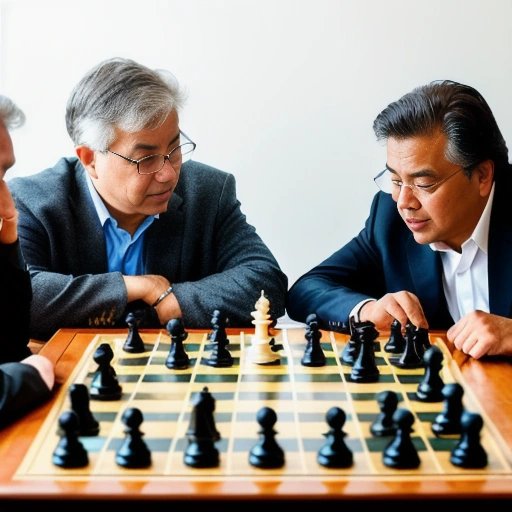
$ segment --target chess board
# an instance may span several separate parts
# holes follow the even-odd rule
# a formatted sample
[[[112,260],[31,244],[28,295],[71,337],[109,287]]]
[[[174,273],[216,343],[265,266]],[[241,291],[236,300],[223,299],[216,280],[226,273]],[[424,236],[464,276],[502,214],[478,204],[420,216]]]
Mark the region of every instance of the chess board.
[[[484,422],[481,439],[488,456],[488,465],[482,469],[463,469],[449,463],[450,453],[458,439],[453,436],[438,438],[432,433],[431,423],[442,408],[442,403],[426,403],[415,400],[415,392],[424,372],[420,369],[401,369],[389,364],[389,355],[382,350],[386,339],[381,337],[376,342],[376,359],[380,374],[378,383],[355,383],[350,381],[350,367],[340,363],[340,354],[348,339],[346,335],[323,331],[321,341],[326,360],[324,367],[305,367],[300,362],[305,349],[304,329],[277,330],[274,346],[280,357],[279,364],[265,366],[252,363],[245,357],[252,336],[244,331],[229,335],[229,349],[234,359],[233,367],[217,368],[205,364],[211,349],[206,332],[190,332],[184,344],[191,361],[189,369],[169,370],[164,363],[170,348],[170,337],[166,331],[141,332],[147,350],[140,354],[129,354],[122,350],[127,333],[102,333],[94,336],[58,394],[12,480],[65,482],[91,480],[190,482],[210,481],[235,482],[247,480],[280,483],[305,479],[327,485],[331,482],[370,482],[483,481],[498,479],[512,485],[512,456],[509,448],[475,396],[464,382],[461,373],[441,339],[431,335],[430,341],[442,350],[444,357],[441,375],[445,383],[460,382],[464,389],[464,409],[482,414]],[[58,419],[63,412],[70,409],[69,388],[72,383],[83,383],[89,386],[97,365],[92,358],[96,348],[103,343],[108,343],[115,354],[112,363],[122,387],[122,399],[115,401],[90,400],[91,409],[101,427],[98,437],[80,437],[89,455],[89,463],[85,468],[65,469],[52,465],[52,454],[59,440]],[[386,467],[382,461],[382,451],[391,438],[375,438],[370,432],[370,426],[379,412],[376,394],[384,390],[395,391],[399,397],[399,406],[411,410],[415,417],[412,436],[422,462],[417,469],[397,470]],[[215,420],[221,439],[216,444],[220,454],[220,466],[213,468],[195,469],[183,463],[193,398],[206,386],[216,401]],[[152,466],[146,469],[125,469],[115,464],[115,454],[125,436],[121,415],[129,407],[138,407],[145,417],[141,429],[152,456]],[[329,469],[318,464],[316,457],[328,429],[325,414],[333,405],[342,408],[348,417],[344,426],[346,443],[354,453],[354,465],[346,469]],[[264,406],[272,407],[277,413],[276,439],[285,452],[285,466],[279,469],[260,469],[249,465],[248,454],[258,439],[257,411]]]

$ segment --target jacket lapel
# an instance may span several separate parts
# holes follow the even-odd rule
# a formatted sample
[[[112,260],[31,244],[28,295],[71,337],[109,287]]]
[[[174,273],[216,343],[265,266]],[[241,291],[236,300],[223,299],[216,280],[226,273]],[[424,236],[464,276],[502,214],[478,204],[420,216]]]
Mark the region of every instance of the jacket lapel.
[[[431,249],[428,245],[418,244],[411,235],[408,241],[407,247],[407,251],[410,274],[412,278],[417,294],[421,299],[422,306],[427,316],[432,319],[443,324],[450,321],[450,316],[448,312],[442,282],[442,267],[439,254]]]
[[[507,181],[503,179],[497,181],[493,207],[491,215],[488,250],[488,270],[489,290],[490,312],[501,316],[512,317],[512,218],[508,210],[510,199],[505,196],[510,189],[507,185]]]
[[[175,192],[174,192],[169,204],[168,210],[159,216],[151,225],[146,234],[146,242],[145,263],[146,273],[163,275],[168,278],[171,282],[175,281],[180,274],[181,268],[181,256],[183,243],[184,219],[184,214],[181,208],[183,201],[181,197]]]

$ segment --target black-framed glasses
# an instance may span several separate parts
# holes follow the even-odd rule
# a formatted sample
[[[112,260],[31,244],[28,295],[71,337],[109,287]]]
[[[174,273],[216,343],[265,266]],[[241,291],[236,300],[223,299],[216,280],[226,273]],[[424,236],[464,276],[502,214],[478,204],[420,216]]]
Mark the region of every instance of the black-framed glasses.
[[[413,183],[409,184],[404,183],[398,176],[398,175],[386,168],[373,179],[379,189],[384,192],[392,195],[393,199],[397,199],[403,187],[409,187],[416,198],[424,198],[428,197],[438,190],[440,186],[446,182],[452,177],[467,169],[463,168],[460,168],[443,179],[433,181],[431,177],[418,177]]]
[[[185,133],[180,130],[179,139],[179,145],[174,148],[166,155],[156,154],[147,156],[137,160],[119,154],[107,148],[108,152],[120,157],[129,162],[137,166],[137,172],[141,175],[147,175],[159,172],[164,166],[167,159],[172,167],[176,170],[180,168],[182,164],[190,159],[196,147],[196,145]]]

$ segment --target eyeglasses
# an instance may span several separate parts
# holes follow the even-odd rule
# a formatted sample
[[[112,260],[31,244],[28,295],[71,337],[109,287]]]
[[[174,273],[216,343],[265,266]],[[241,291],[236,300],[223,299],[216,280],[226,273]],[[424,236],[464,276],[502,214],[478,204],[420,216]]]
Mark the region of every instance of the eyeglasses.
[[[411,184],[407,184],[400,180],[397,175],[386,168],[377,175],[374,179],[374,181],[380,190],[391,195],[396,200],[398,198],[403,187],[407,187],[410,188],[414,196],[418,198],[422,197],[424,198],[429,196],[439,189],[439,187],[451,178],[460,172],[466,170],[466,168],[461,168],[441,180],[433,181],[427,177],[416,178],[417,181]]]
[[[157,173],[164,167],[166,160],[168,160],[172,167],[176,170],[180,168],[182,164],[190,159],[197,145],[184,133],[180,130],[179,139],[179,145],[174,148],[166,155],[157,154],[149,155],[138,160],[132,159],[107,149],[108,152],[120,157],[129,162],[137,165],[137,172],[141,175],[147,175]]]

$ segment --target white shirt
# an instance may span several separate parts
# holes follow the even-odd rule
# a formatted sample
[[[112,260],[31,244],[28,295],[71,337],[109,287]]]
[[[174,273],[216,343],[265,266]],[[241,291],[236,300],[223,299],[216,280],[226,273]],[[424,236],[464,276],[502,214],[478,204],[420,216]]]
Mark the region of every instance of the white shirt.
[[[443,287],[449,311],[455,323],[466,314],[477,309],[489,313],[488,264],[488,238],[490,221],[495,185],[493,184],[488,200],[480,219],[471,236],[461,247],[461,253],[456,252],[444,244],[439,242],[433,243],[429,245],[432,250],[440,252],[443,269]],[[358,322],[358,314],[363,305],[375,299],[366,299],[357,304],[350,313]]]
[[[476,310],[489,311],[488,264],[488,242],[490,219],[494,193],[494,184],[487,203],[478,223],[469,239],[461,245],[461,254],[451,249],[444,244],[439,242],[430,244],[431,249],[440,253],[443,269],[443,285],[449,311],[455,322],[468,313]]]

